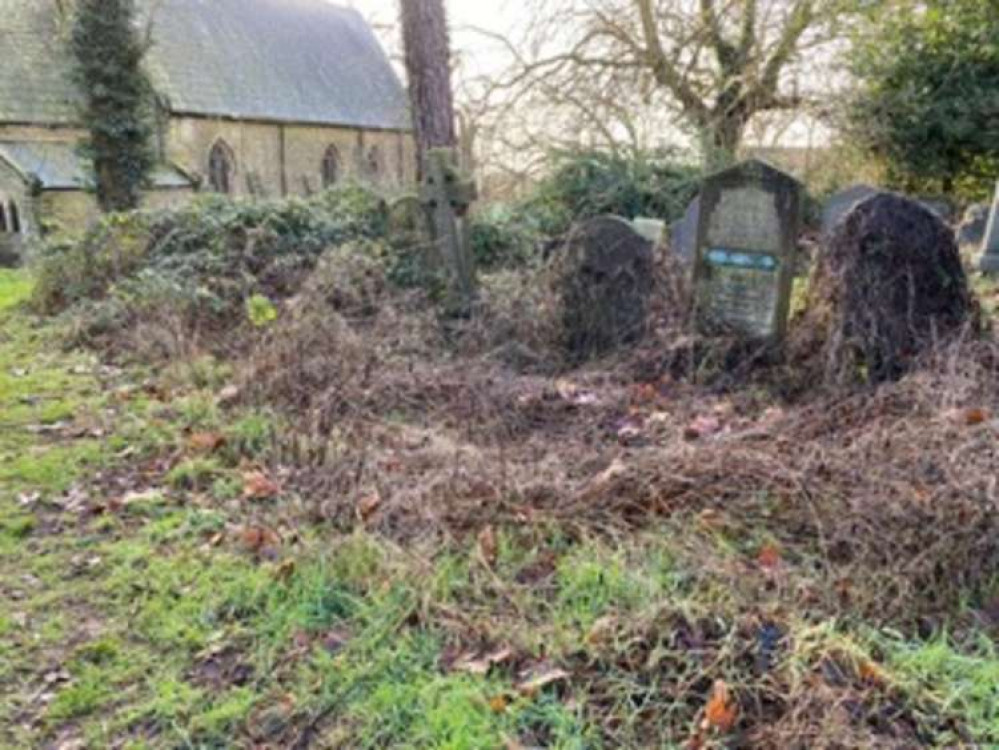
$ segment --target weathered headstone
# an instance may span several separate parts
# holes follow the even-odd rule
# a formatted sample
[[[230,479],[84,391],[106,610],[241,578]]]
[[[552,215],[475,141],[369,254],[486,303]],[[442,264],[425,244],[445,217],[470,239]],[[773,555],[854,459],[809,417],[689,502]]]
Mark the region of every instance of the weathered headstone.
[[[633,220],[632,225],[636,232],[651,242],[657,247],[666,244],[667,240],[667,226],[664,221],[657,219],[645,217],[637,217]]]
[[[915,200],[943,220],[949,223],[954,220],[955,209],[953,204],[947,198],[939,197],[920,197]]]
[[[974,247],[977,251],[983,241],[989,217],[989,206],[985,204],[975,204],[967,208],[957,231],[958,244],[962,248]]]
[[[670,248],[673,256],[681,260],[688,265],[693,263],[696,250],[697,234],[700,209],[700,197],[698,196],[689,205],[683,218],[673,223],[670,227]]]
[[[829,197],[823,207],[822,216],[822,234],[825,238],[830,235],[835,225],[859,203],[881,192],[881,189],[864,184],[857,184],[840,191]]]
[[[809,307],[810,320],[803,327],[825,340],[820,357],[827,374],[837,379],[851,380],[860,375],[873,382],[895,379],[907,371],[921,354],[963,330],[972,313],[973,304],[953,230],[944,220],[920,202],[894,193],[882,193],[860,203],[837,225],[826,243],[813,279],[812,294],[824,303]]]
[[[979,264],[979,271],[990,274],[999,273],[999,183],[997,186],[985,233],[982,254]]]
[[[638,340],[645,333],[648,298],[653,288],[653,244],[636,232],[629,221],[620,218],[607,216],[594,218],[574,228],[568,235],[566,248],[560,260],[562,264],[560,277],[567,348],[575,359],[579,360],[610,351],[618,346]]]
[[[709,333],[724,330],[755,339],[780,340],[786,331],[795,266],[795,256],[801,219],[801,186],[794,178],[760,161],[751,160],[706,178],[702,190],[694,274],[696,319],[701,330]]]

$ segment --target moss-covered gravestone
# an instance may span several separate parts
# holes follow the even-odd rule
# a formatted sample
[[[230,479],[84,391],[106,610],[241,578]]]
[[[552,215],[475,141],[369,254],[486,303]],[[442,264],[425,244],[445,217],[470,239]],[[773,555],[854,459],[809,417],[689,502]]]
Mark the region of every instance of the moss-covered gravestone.
[[[621,345],[637,341],[645,333],[648,301],[653,285],[653,243],[637,233],[629,221],[617,217],[605,216],[590,220],[574,228],[569,234],[566,247],[560,258],[559,281],[562,302],[566,344],[572,358],[578,360],[609,352]]]
[[[708,334],[731,333],[750,339],[780,341],[786,333],[795,265],[795,256],[801,218],[801,186],[794,178],[762,162],[753,159],[707,178],[701,190],[694,276],[695,318],[701,331]]]

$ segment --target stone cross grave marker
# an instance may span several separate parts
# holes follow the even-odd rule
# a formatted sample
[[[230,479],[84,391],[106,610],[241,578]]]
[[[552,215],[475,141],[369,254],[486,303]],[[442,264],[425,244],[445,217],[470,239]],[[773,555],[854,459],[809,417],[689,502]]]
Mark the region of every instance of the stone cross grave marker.
[[[997,183],[996,191],[985,232],[982,256],[979,262],[979,270],[984,273],[991,274],[999,273],[999,183]]]
[[[695,297],[695,318],[702,332],[727,330],[751,338],[781,340],[786,331],[795,266],[795,255],[801,219],[801,186],[794,178],[760,161],[751,160],[706,178],[702,189],[694,271]]]

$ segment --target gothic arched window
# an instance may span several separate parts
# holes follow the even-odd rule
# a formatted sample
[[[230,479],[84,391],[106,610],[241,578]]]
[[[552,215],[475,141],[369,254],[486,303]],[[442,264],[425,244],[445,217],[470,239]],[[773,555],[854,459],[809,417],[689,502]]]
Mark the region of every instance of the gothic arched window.
[[[223,140],[218,140],[212,147],[209,156],[208,169],[209,185],[213,191],[224,194],[229,194],[234,186],[235,158],[230,147]]]
[[[10,231],[16,234],[21,234],[21,224],[19,212],[17,204],[12,201],[9,204],[9,217]]]
[[[0,233],[8,233],[8,223],[6,211],[5,206],[1,200],[0,203]]]
[[[329,188],[335,186],[339,180],[341,167],[339,152],[336,147],[331,144],[325,152],[322,163],[322,184],[324,188]]]

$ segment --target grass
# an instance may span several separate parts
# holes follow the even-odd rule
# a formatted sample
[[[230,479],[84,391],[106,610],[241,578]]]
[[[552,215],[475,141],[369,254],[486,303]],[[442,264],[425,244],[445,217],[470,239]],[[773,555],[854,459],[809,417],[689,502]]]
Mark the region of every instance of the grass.
[[[294,747],[490,749],[500,747],[678,747],[697,734],[712,681],[726,679],[749,711],[773,690],[786,700],[820,680],[831,662],[839,669],[877,670],[877,685],[857,686],[851,700],[905,701],[927,716],[951,716],[980,744],[999,743],[999,655],[990,641],[974,629],[926,641],[775,608],[766,596],[747,600],[713,576],[704,561],[734,565],[767,541],[761,533],[743,529],[741,547],[723,534],[694,536],[681,523],[623,537],[581,538],[545,524],[495,529],[495,557],[487,560],[475,539],[402,547],[371,533],[283,519],[300,497],[274,508],[242,498],[242,475],[249,462],[263,461],[282,421],[268,411],[225,412],[213,394],[226,383],[226,368],[208,359],[164,373],[167,395],[153,395],[143,387],[149,373],[129,371],[98,381],[92,357],[62,350],[54,324],[42,325],[18,307],[32,292],[24,272],[0,272],[0,596],[0,747],[31,748],[76,740],[88,747],[179,748]],[[781,643],[769,673],[758,675],[760,640],[776,631]],[[193,433],[218,433],[218,448],[208,453],[190,447]],[[278,539],[265,551],[249,532],[272,524]],[[960,743],[961,737],[945,727],[936,734],[941,747]]]

